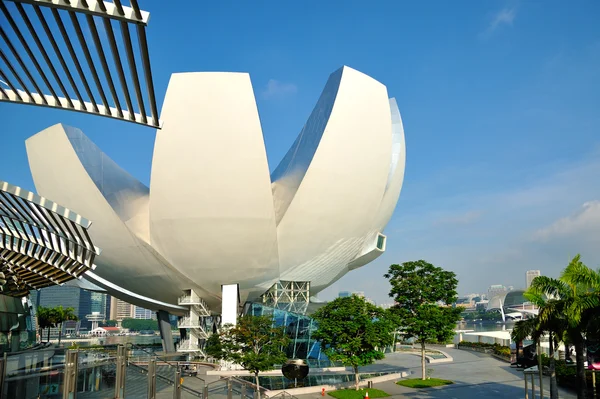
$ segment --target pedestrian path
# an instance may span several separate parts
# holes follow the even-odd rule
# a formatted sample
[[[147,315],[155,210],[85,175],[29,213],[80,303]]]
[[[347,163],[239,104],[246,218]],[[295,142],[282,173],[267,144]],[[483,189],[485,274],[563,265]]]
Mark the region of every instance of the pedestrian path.
[[[397,385],[392,381],[375,384],[375,388],[383,390],[396,398],[433,399],[453,399],[474,398],[507,399],[524,398],[525,394],[523,376],[522,372],[510,367],[510,364],[485,354],[448,348],[443,350],[454,358],[454,362],[431,365],[427,367],[433,370],[432,377],[451,380],[455,384],[441,387],[424,389],[413,389]],[[405,353],[394,353],[388,355],[382,360],[373,365],[361,368],[361,372],[376,372],[397,370],[413,372],[413,378],[420,377],[420,357]],[[575,393],[559,389],[559,395],[561,399],[576,399]],[[544,398],[549,398],[549,377],[544,377]],[[322,398],[320,394],[298,395],[298,399],[313,399]],[[539,399],[539,384],[536,378],[536,399]],[[533,399],[529,390],[529,398]]]

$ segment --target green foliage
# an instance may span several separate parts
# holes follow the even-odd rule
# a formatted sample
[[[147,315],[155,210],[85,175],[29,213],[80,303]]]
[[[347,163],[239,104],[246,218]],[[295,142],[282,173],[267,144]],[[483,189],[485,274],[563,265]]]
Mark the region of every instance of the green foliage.
[[[222,353],[221,358],[240,364],[247,370],[255,374],[256,386],[259,386],[258,379],[259,372],[272,369],[274,365],[284,363],[287,359],[283,349],[288,345],[289,340],[283,327],[273,327],[273,319],[269,316],[253,316],[247,315],[239,318],[236,326],[227,325],[223,327],[219,339],[221,343]]]
[[[121,324],[122,328],[126,328],[132,331],[138,331],[149,330],[156,331],[159,329],[157,320],[145,319],[141,319],[125,318]]]
[[[401,332],[405,339],[414,338],[421,343],[423,355],[426,341],[433,340],[443,342],[450,339],[454,336],[454,329],[462,311],[460,307],[455,308],[447,306],[457,301],[457,281],[455,273],[442,269],[422,260],[417,261],[407,262],[400,265],[396,264],[391,265],[384,277],[388,279],[392,287],[389,295],[394,299],[397,305],[392,308],[392,312],[397,315],[401,328]],[[425,360],[424,354],[422,360],[422,379],[426,379]]]
[[[63,322],[68,321],[77,321],[78,319],[72,307],[64,308],[61,306],[50,308],[39,306],[37,309],[38,326],[43,329],[47,329],[48,339],[48,343],[50,338],[50,328],[61,327]],[[62,328],[59,331],[59,345],[62,337]]]
[[[547,332],[551,337],[551,344],[556,347],[560,341],[575,346],[578,382],[576,384],[578,398],[584,398],[586,394],[586,381],[584,365],[584,337],[591,340],[600,340],[600,330],[596,327],[600,326],[600,271],[592,270],[582,263],[579,255],[576,255],[564,270],[559,280],[543,276],[536,277],[525,295],[528,299],[539,307],[539,315],[533,318],[517,322],[512,333],[512,338],[516,341],[520,341],[529,336],[535,341],[539,340],[540,336]],[[550,370],[554,368],[554,362],[552,357],[549,362]],[[558,369],[558,362],[556,368],[556,378],[560,380]]]
[[[205,352],[207,356],[214,358],[219,360],[224,358],[225,355],[223,351],[223,346],[221,342],[221,338],[219,334],[214,333],[207,339],[205,348]]]
[[[493,353],[497,355],[510,358],[511,354],[511,350],[510,347],[497,344],[493,344],[478,342],[461,341],[458,346],[459,350],[461,348],[484,349],[483,350],[489,349]]]
[[[328,392],[328,395],[338,399],[363,399],[368,391],[369,398],[376,398],[389,397],[390,395],[384,391],[377,389],[370,388],[372,389],[365,389],[355,390],[349,389],[337,390]]]
[[[101,327],[116,327],[117,325],[117,321],[115,320],[108,320],[104,322],[100,322],[99,325]]]
[[[399,385],[411,388],[427,388],[448,385],[453,384],[453,382],[449,380],[439,379],[435,378],[431,378],[424,380],[417,378],[413,379],[403,379],[397,382],[397,385]]]
[[[384,359],[384,347],[393,344],[393,333],[397,325],[394,321],[395,317],[388,311],[367,302],[361,297],[353,295],[349,297],[338,298],[319,309],[313,314],[313,318],[317,321],[318,329],[313,335],[320,343],[326,354],[332,361],[340,362],[346,366],[353,366],[356,378],[356,389],[358,389],[358,367],[372,364],[375,360]]]

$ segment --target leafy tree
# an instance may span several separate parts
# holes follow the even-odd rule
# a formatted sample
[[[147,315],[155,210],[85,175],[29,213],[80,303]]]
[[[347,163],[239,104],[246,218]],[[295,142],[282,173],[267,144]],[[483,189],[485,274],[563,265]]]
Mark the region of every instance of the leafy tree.
[[[324,306],[314,313],[313,317],[317,322],[318,328],[313,336],[319,340],[324,351],[331,360],[353,367],[355,375],[355,389],[359,389],[359,380],[358,367],[369,365],[375,361],[385,357],[383,350],[385,346],[392,345],[394,340],[393,334],[397,326],[394,321],[395,319],[390,312],[367,302],[359,296],[353,295],[349,297],[338,298]]]
[[[50,342],[50,328],[55,328],[58,321],[57,314],[54,308],[50,308],[39,306],[36,311],[37,319],[38,324],[40,328],[40,336],[42,336],[43,329],[47,329],[47,342]]]
[[[236,326],[225,325],[220,334],[220,339],[222,347],[222,354],[219,358],[235,362],[254,374],[258,393],[260,398],[259,381],[259,372],[271,369],[274,365],[284,363],[287,358],[283,350],[288,345],[289,340],[283,327],[274,327],[272,316],[253,316],[247,315],[239,318]]]
[[[220,360],[224,358],[223,346],[222,344],[220,335],[218,333],[214,333],[206,340],[205,352],[207,356]]]
[[[136,331],[149,330],[156,331],[159,329],[157,320],[147,319],[142,319],[124,318],[121,324],[122,328],[126,328],[132,331]]]
[[[101,327],[116,327],[117,325],[117,321],[115,320],[107,320],[104,322],[100,322],[99,325]]]
[[[56,322],[59,328],[59,338],[58,343],[60,346],[62,335],[62,324],[66,321],[77,321],[78,319],[77,315],[74,313],[75,311],[73,307],[64,308],[61,306],[57,306],[54,310],[56,317]]]
[[[398,317],[402,334],[406,338],[413,338],[421,344],[421,353],[422,379],[426,380],[425,345],[427,341],[436,340],[441,343],[454,337],[454,329],[462,311],[461,307],[454,308],[449,305],[457,301],[457,287],[458,281],[454,273],[435,266],[423,260],[402,263],[401,265],[395,264],[391,265],[384,277],[389,279],[392,287],[389,296],[395,299],[396,304],[391,310]]]

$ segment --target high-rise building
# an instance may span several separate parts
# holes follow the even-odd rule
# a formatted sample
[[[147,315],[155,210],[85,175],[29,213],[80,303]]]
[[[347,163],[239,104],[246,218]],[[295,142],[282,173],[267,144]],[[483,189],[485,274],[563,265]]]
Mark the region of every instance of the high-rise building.
[[[38,291],[39,300],[39,306],[48,307],[52,307],[63,306],[63,308],[72,307],[79,320],[81,328],[87,329],[89,330],[91,323],[86,319],[86,315],[91,314],[91,307],[92,303],[91,298],[91,292],[76,287],[64,285],[62,286],[55,286],[44,288]]]
[[[541,271],[539,270],[528,270],[526,273],[526,287],[527,289],[530,287],[532,282],[536,277],[541,276]]]
[[[107,294],[103,293],[95,292],[91,292],[91,312],[96,313],[107,316],[106,311]]]
[[[152,319],[156,319],[156,313],[150,310],[142,308],[143,307],[134,306],[134,318],[137,319],[147,319],[145,320]]]
[[[134,310],[134,306],[126,302],[114,297],[111,298],[110,319],[114,320],[120,323],[123,319],[130,318],[134,318],[135,315]]]

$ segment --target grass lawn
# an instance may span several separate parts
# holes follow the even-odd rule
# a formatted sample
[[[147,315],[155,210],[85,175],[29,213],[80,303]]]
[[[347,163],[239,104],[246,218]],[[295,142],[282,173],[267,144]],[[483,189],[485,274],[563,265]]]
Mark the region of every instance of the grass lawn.
[[[448,385],[454,383],[452,381],[435,378],[431,378],[426,380],[423,380],[419,378],[412,379],[404,379],[397,382],[397,384],[403,386],[411,388],[425,388],[441,386]]]
[[[338,399],[363,399],[367,391],[368,391],[369,398],[379,398],[391,396],[389,394],[381,390],[375,389],[371,389],[361,389],[357,391],[354,389],[349,389],[337,390],[329,392],[328,391],[328,395]]]

